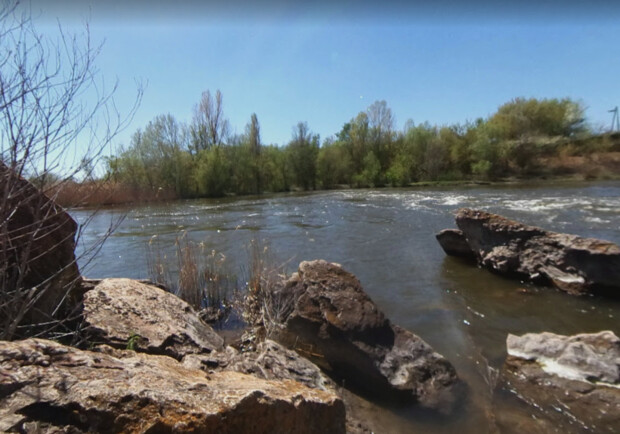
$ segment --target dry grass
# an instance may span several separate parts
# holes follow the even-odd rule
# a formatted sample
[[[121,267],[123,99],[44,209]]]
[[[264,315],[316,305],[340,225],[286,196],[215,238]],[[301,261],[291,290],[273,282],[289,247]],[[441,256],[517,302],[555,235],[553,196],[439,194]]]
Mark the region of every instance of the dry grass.
[[[281,325],[292,309],[292,299],[281,296],[280,290],[287,276],[286,269],[288,261],[278,266],[274,265],[275,261],[271,258],[269,247],[256,240],[252,240],[249,246],[249,269],[246,292],[243,301],[243,316],[247,324],[253,329],[256,336],[259,340],[270,336],[273,329]]]
[[[558,156],[541,159],[541,165],[549,174],[557,176],[572,176],[579,179],[611,179],[620,177],[620,152],[607,152],[601,153],[597,152],[585,155],[575,155],[570,152],[561,152]]]
[[[104,205],[116,205],[130,203],[160,201],[172,200],[177,198],[176,194],[172,190],[159,188],[155,189],[135,188],[123,184],[102,180],[79,183],[71,181],[45,187],[45,193],[56,201],[56,202],[65,207],[72,207],[81,206],[94,207]]]
[[[238,291],[238,284],[236,276],[228,271],[226,256],[213,250],[208,252],[203,242],[198,244],[188,239],[186,232],[175,240],[174,257],[169,257],[158,236],[152,236],[147,248],[147,261],[151,280],[165,288],[187,302],[208,320],[221,320],[232,309],[232,302]]]
[[[253,239],[248,246],[248,265],[240,270],[240,275],[245,276],[241,283],[231,271],[225,255],[214,250],[208,251],[203,243],[196,243],[188,239],[186,232],[175,240],[175,251],[169,252],[169,245],[163,245],[159,236],[152,236],[147,248],[147,261],[150,279],[186,301],[195,309],[200,312],[202,317],[209,322],[216,322],[219,327],[226,327],[224,320],[230,316],[242,321],[263,338],[269,335],[272,328],[281,323],[291,309],[291,301],[280,298],[278,290],[286,278],[285,269],[287,263],[275,266],[270,254],[269,247]]]

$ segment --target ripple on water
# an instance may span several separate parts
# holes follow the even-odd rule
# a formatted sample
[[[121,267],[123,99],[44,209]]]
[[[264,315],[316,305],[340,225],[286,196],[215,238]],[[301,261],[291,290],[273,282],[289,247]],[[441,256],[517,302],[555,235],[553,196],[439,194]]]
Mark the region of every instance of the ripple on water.
[[[508,209],[534,213],[559,210],[570,208],[577,208],[582,209],[586,206],[591,204],[591,201],[586,198],[576,198],[546,197],[544,198],[516,200],[504,200],[502,204]]]

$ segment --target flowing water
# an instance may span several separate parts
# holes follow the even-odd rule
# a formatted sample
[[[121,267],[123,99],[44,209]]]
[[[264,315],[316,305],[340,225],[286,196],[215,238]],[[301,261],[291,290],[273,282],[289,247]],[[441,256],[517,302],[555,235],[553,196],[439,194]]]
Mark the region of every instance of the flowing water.
[[[620,301],[593,297],[573,297],[549,288],[540,288],[499,277],[445,255],[433,236],[441,229],[455,227],[453,212],[460,207],[480,208],[550,230],[604,239],[620,244],[620,182],[555,184],[541,183],[529,185],[410,189],[352,190],[215,200],[197,200],[111,209],[99,212],[85,229],[79,248],[83,249],[103,234],[118,216],[127,215],[90,264],[82,264],[83,274],[89,277],[118,277],[147,278],[147,243],[155,241],[169,249],[170,257],[174,259],[174,240],[185,231],[190,239],[203,243],[206,251],[216,250],[224,254],[230,267],[238,270],[247,269],[249,242],[255,238],[268,245],[272,259],[279,264],[286,264],[289,272],[295,271],[300,261],[320,258],[338,263],[358,277],[367,292],[392,321],[416,333],[452,362],[460,377],[468,384],[467,401],[461,411],[450,417],[430,417],[413,409],[386,409],[362,402],[366,416],[380,432],[440,432],[479,433],[494,431],[491,401],[491,393],[493,367],[499,369],[506,355],[505,342],[508,333],[519,334],[546,331],[565,334],[611,330],[620,335]],[[527,418],[529,410],[505,397],[505,401],[495,407]],[[85,221],[89,211],[75,210],[71,213],[80,221]]]

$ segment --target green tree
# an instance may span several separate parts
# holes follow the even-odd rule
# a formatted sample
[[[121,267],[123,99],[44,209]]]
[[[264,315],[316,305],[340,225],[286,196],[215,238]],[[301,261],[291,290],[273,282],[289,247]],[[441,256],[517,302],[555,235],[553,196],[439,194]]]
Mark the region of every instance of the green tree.
[[[326,189],[330,189],[339,184],[351,184],[353,175],[352,170],[352,164],[349,154],[341,142],[334,142],[328,138],[323,144],[319,151],[317,159],[317,174],[320,186]]]
[[[262,147],[260,137],[260,126],[256,115],[254,112],[251,116],[251,120],[246,128],[248,140],[248,144],[252,158],[252,169],[254,180],[254,187],[253,189],[256,194],[260,194],[262,190],[261,179],[261,149]]]
[[[274,145],[263,146],[261,152],[261,176],[263,188],[267,191],[275,192],[282,191],[289,191],[292,181],[292,177],[288,155],[286,151]]]
[[[296,185],[305,190],[316,189],[316,162],[319,150],[319,136],[312,133],[305,122],[299,122],[293,129],[293,134],[292,139],[288,146],[288,152],[291,168],[294,174]]]
[[[162,189],[173,189],[178,196],[186,196],[192,193],[190,170],[187,170],[191,164],[187,155],[184,129],[171,114],[158,116],[148,123],[144,130],[139,129],[133,134],[129,148],[121,151],[119,157],[108,160],[108,170],[115,179],[137,188]]]
[[[379,185],[380,182],[381,170],[380,162],[372,150],[365,155],[363,162],[363,169],[361,173],[355,175],[354,179],[358,187],[373,187]]]
[[[489,132],[491,136],[500,139],[518,139],[525,136],[561,136],[570,137],[587,130],[583,105],[568,98],[556,99],[515,98],[515,99],[499,107],[496,113],[488,121]]]
[[[196,169],[194,173],[195,179],[200,196],[219,197],[223,196],[230,191],[231,183],[231,164],[227,157],[225,149],[221,147],[214,147],[210,149],[201,150],[197,156]]]
[[[361,174],[364,168],[364,159],[366,155],[370,150],[371,139],[369,131],[369,121],[367,113],[361,111],[356,117],[343,127],[343,131],[346,127],[346,133],[341,130],[341,135],[345,138],[343,142],[344,145],[348,151],[353,165],[353,170],[355,174]]]
[[[213,97],[209,90],[203,92],[200,102],[195,106],[193,120],[190,127],[191,141],[191,151],[194,153],[204,150],[209,149],[214,146],[221,146],[228,139],[229,131],[229,121],[224,117],[223,108],[223,98],[219,88]]]
[[[394,137],[393,129],[395,120],[391,110],[387,105],[385,100],[375,102],[367,108],[368,123],[371,140],[371,147],[373,152],[380,162],[382,173],[389,167],[392,148],[392,144]]]
[[[426,122],[419,125],[410,125],[403,138],[404,142],[400,152],[407,152],[411,157],[411,178],[414,180],[420,180],[429,179],[427,168],[425,164],[427,158],[428,149],[432,142],[436,140],[437,134],[437,128]]]
[[[505,168],[503,156],[502,142],[492,136],[489,130],[489,124],[479,124],[475,130],[475,138],[471,145],[472,158],[471,169],[473,174],[480,178],[487,179],[492,179],[497,178],[500,174],[504,173],[503,169]]]

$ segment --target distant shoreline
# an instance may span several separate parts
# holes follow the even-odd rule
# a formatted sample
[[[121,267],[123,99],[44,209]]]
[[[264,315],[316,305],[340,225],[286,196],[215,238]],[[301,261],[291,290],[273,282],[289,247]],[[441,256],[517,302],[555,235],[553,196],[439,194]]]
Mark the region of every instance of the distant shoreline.
[[[330,189],[320,189],[305,191],[300,189],[280,192],[265,192],[259,195],[244,195],[232,194],[221,197],[209,197],[179,198],[164,196],[160,198],[152,197],[145,200],[135,200],[121,201],[117,200],[110,202],[85,203],[78,206],[69,206],[68,209],[91,209],[103,207],[112,209],[135,205],[170,203],[182,201],[206,199],[219,200],[268,197],[274,195],[301,194],[308,194],[326,192],[358,190],[387,190],[392,189],[411,190],[440,187],[474,187],[497,186],[515,186],[540,185],[545,182],[554,183],[586,183],[612,181],[620,181],[620,172],[616,174],[606,174],[600,177],[586,177],[581,174],[566,175],[562,176],[542,175],[527,177],[508,177],[491,181],[479,180],[423,181],[411,183],[405,186],[355,187],[343,184]]]

